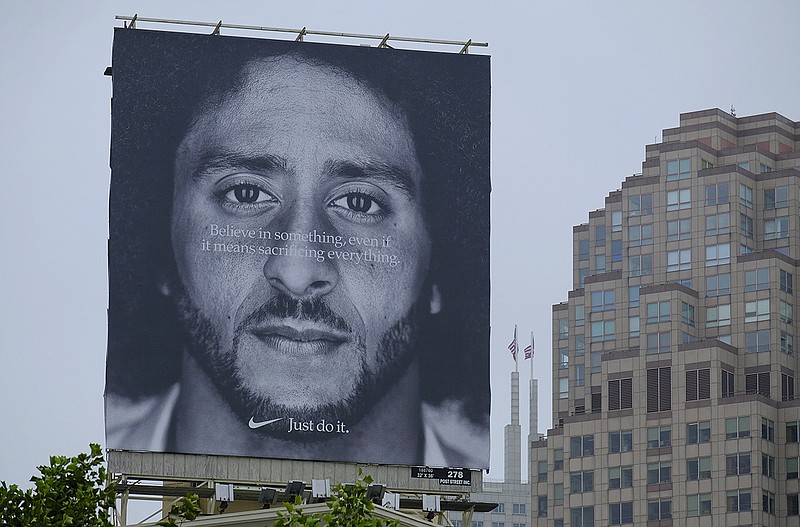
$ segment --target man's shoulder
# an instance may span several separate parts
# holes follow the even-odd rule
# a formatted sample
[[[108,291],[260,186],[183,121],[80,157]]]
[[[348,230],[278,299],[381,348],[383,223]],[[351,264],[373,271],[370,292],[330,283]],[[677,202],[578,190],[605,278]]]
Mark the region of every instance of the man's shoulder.
[[[106,421],[106,443],[109,448],[114,449],[148,451],[166,451],[169,430],[180,390],[180,386],[176,383],[159,394],[134,399],[114,394],[107,394],[105,399]]]
[[[423,402],[421,409],[422,421],[424,429],[424,461],[426,466],[439,467],[481,467],[488,466],[489,458],[489,428],[474,424],[465,416],[461,403],[454,401],[445,401],[444,403],[434,406]]]

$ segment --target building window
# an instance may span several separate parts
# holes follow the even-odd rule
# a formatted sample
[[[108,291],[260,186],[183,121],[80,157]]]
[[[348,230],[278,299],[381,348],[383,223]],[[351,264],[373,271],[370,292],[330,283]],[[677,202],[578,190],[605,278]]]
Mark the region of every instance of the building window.
[[[742,453],[732,454],[726,456],[726,475],[730,476],[733,475],[743,475],[750,474],[751,470],[751,457],[749,452],[744,452]]]
[[[583,288],[585,284],[585,280],[590,274],[590,272],[588,268],[579,268],[579,288]]]
[[[795,399],[795,377],[781,372],[781,389],[782,401],[791,401]]]
[[[583,304],[575,305],[575,326],[584,326],[585,320],[585,307]]]
[[[764,189],[764,209],[769,210],[778,208],[787,207],[789,203],[789,186],[783,186],[772,189]]]
[[[565,339],[569,337],[569,323],[567,319],[558,319],[559,331],[559,339]]]
[[[564,489],[563,484],[559,483],[560,484],[554,484],[553,489],[553,505],[563,505],[564,499]]]
[[[629,317],[629,337],[634,338],[639,337],[640,333],[640,320],[638,316],[633,317]]]
[[[671,371],[670,367],[664,367],[660,368],[653,368],[647,369],[647,379],[646,410],[648,413],[662,411],[671,410]]]
[[[620,379],[608,381],[609,411],[614,410],[627,409],[632,408],[632,378],[623,378],[625,379]]]
[[[504,503],[498,503],[497,507],[491,512],[495,513],[505,513],[505,510]]]
[[[722,244],[713,245],[705,247],[706,257],[706,266],[714,266],[728,264],[730,263],[730,243],[724,243]]]
[[[595,266],[596,274],[601,274],[605,273],[606,269],[606,259],[604,254],[595,255]]]
[[[613,467],[609,468],[609,488],[612,489],[629,488],[633,486],[633,471],[632,466],[623,466],[621,467]]]
[[[563,519],[554,519],[553,527],[564,527],[564,523]]]
[[[560,361],[560,369],[564,369],[568,368],[569,364],[569,353],[567,348],[561,348],[559,349]]]
[[[648,514],[648,521],[657,520],[664,520],[672,518],[671,509],[671,498],[660,498],[662,499],[648,500],[647,508]]]
[[[609,341],[613,341],[615,338],[615,320],[607,320],[603,321],[591,322],[591,334],[592,342]]]
[[[744,244],[740,244],[739,247],[739,255],[744,255],[749,254],[753,252],[752,248]]]
[[[605,246],[606,242],[606,229],[604,224],[595,226],[595,246]]]
[[[658,448],[671,446],[671,426],[660,426],[658,427],[647,428],[647,448]]]
[[[764,299],[762,300],[751,301],[745,303],[745,322],[751,322],[766,321],[770,319],[769,306],[769,299]]]
[[[690,178],[691,174],[691,158],[682,158],[682,159],[667,161],[667,175],[666,180],[671,181]]]
[[[622,211],[612,211],[611,216],[611,220],[612,232],[622,232]]]
[[[671,353],[670,342],[670,332],[668,331],[662,332],[650,333],[646,335],[646,353],[650,354],[667,353]]]
[[[687,496],[687,515],[691,517],[694,516],[711,516],[711,493],[702,493],[700,494],[695,494]]]
[[[584,471],[582,472],[574,472],[570,473],[570,493],[572,494],[576,493],[593,492],[593,471]]]
[[[681,190],[667,191],[667,211],[671,211],[687,209],[691,207],[691,189],[679,189]]]
[[[713,215],[706,216],[706,229],[705,234],[708,236],[715,235],[730,234],[730,214],[726,212]]]
[[[559,378],[559,399],[567,399],[569,395],[569,383],[568,378]]]
[[[762,417],[761,422],[761,438],[774,443],[774,421]]]
[[[538,496],[537,505],[538,512],[537,513],[538,517],[547,517],[547,496],[545,495]]]
[[[762,491],[762,511],[772,515],[776,514],[775,503],[775,494],[771,492],[766,491]]]
[[[538,482],[546,482],[548,475],[548,465],[547,461],[538,461],[537,464]]]
[[[773,168],[763,163],[760,163],[759,168],[759,172],[761,173],[765,173],[772,172]]]
[[[609,504],[609,524],[614,525],[633,524],[633,502],[622,502],[620,503],[613,503]]]
[[[740,183],[739,190],[739,200],[742,205],[749,208],[753,209],[753,192],[752,188]]]
[[[786,422],[786,443],[795,443],[800,442],[800,421],[795,421],[791,422]]]
[[[593,435],[585,435],[583,436],[572,436],[570,439],[570,458],[594,456],[594,442]]]
[[[753,227],[753,220],[750,216],[740,213],[740,221],[739,225],[740,229],[740,234],[748,238],[752,238],[754,230]]]
[[[725,182],[705,186],[705,205],[717,205],[724,204],[729,202],[729,183]]]
[[[762,454],[762,475],[769,477],[767,478],[775,479],[775,458],[766,454]]]
[[[637,195],[629,196],[628,201],[629,216],[640,216],[652,214],[652,194],[643,194],[641,195]]]
[[[652,275],[653,269],[652,265],[653,259],[653,255],[649,254],[647,255],[639,255],[629,256],[628,268],[630,276],[647,276]]]
[[[689,401],[710,399],[710,369],[700,369],[698,370],[690,370],[686,371],[686,400]]]
[[[580,364],[576,364],[575,369],[575,386],[585,386],[585,369],[584,365]]]
[[[584,261],[589,259],[589,240],[585,239],[581,239],[579,242],[579,260]]]
[[[786,458],[787,476],[787,480],[798,479],[800,476],[800,458],[796,457],[792,458]]]
[[[671,241],[687,239],[691,239],[692,230],[691,219],[672,220],[667,222],[667,240]]]
[[[711,479],[711,457],[698,457],[698,458],[687,459],[687,479],[690,480]]]
[[[711,421],[701,421],[694,423],[688,423],[686,426],[686,438],[687,444],[696,444],[710,442],[711,428]]]
[[[770,397],[770,372],[759,372],[761,373],[745,374],[745,389],[746,393],[751,394],[757,393],[766,397]]]
[[[632,436],[633,434],[631,430],[622,430],[620,431],[610,432],[608,436],[609,444],[609,453],[618,453],[629,452],[633,450],[633,441]]]
[[[780,300],[780,318],[781,322],[789,325],[793,325],[793,308],[792,304]]]
[[[629,307],[638,307],[640,304],[640,286],[636,285],[638,286],[633,286],[629,287]]]
[[[735,392],[735,377],[734,373],[723,369],[721,372],[721,397],[730,397],[734,396]]]
[[[750,417],[748,416],[728,418],[725,421],[726,439],[737,439],[750,437]]]
[[[787,494],[787,516],[795,516],[800,515],[800,494],[796,493],[792,494]]]
[[[731,308],[730,303],[706,308],[706,327],[708,328],[725,326],[729,326],[731,323]]]
[[[728,491],[726,496],[727,512],[745,512],[751,510],[751,494],[749,490],[736,490],[732,491]]]
[[[695,306],[689,304],[685,302],[681,302],[681,322],[690,326],[695,327]]]
[[[745,272],[745,292],[748,292],[760,290],[769,290],[769,268],[765,267]]]
[[[671,480],[671,462],[657,462],[655,463],[648,463],[647,468],[647,483],[652,484],[669,483]]]
[[[611,261],[614,262],[622,262],[622,240],[612,240],[611,245],[612,258]]]
[[[526,514],[526,504],[522,503],[513,503],[512,508],[512,514],[518,515],[522,515]]]
[[[780,281],[779,279],[780,286],[780,290],[792,294],[793,292],[793,275],[784,270],[780,270]]]
[[[615,291],[612,289],[607,290],[595,291],[591,293],[591,311],[594,312],[611,310],[615,310]]]
[[[570,527],[594,527],[594,506],[586,506],[582,507],[570,508]]]
[[[648,303],[646,306],[647,318],[645,323],[650,324],[670,321],[670,301],[660,301],[662,302]]]
[[[784,331],[780,331],[780,351],[790,356],[794,356],[793,345],[793,335],[788,333]]]
[[[730,294],[730,273],[722,273],[722,274],[706,276],[706,296],[711,297]]]
[[[670,251],[667,254],[667,271],[670,272],[682,270],[687,270],[691,269],[691,249],[680,249],[682,250]]]
[[[753,353],[770,352],[770,330],[760,330],[758,331],[745,332],[745,351],[748,353]]]
[[[653,241],[653,224],[643,224],[641,225],[632,225],[628,227],[628,243],[629,247],[647,245],[652,245]]]
[[[575,356],[583,356],[585,353],[585,339],[584,335],[575,335]]]
[[[789,229],[789,220],[788,216],[784,216],[776,218],[764,220],[764,239],[766,240],[782,238],[787,238]]]
[[[554,470],[563,470],[564,454],[563,449],[554,449]]]

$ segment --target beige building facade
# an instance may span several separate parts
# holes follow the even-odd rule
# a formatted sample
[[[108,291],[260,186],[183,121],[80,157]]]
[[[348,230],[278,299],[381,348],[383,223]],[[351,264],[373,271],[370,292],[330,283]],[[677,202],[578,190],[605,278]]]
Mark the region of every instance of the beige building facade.
[[[532,525],[582,527],[614,525],[683,526],[799,526],[800,400],[795,396],[800,363],[794,341],[799,338],[797,314],[800,247],[800,124],[775,113],[741,117],[714,109],[682,114],[679,127],[663,130],[662,142],[647,146],[641,173],[624,179],[621,189],[607,195],[604,208],[589,213],[588,222],[573,228],[573,287],[567,301],[553,306],[553,424],[545,440],[531,443]]]

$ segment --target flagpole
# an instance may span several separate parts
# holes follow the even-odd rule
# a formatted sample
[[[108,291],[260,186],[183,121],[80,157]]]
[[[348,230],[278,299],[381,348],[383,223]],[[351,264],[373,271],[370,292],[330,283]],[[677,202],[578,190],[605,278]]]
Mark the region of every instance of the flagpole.
[[[515,372],[519,373],[518,372],[518,358],[517,358],[519,353],[517,335],[517,326],[515,323],[514,338],[514,343],[516,351],[514,355],[515,365]]]
[[[535,354],[534,345],[534,339],[533,332],[531,332],[531,379],[535,378],[534,377],[534,358]]]

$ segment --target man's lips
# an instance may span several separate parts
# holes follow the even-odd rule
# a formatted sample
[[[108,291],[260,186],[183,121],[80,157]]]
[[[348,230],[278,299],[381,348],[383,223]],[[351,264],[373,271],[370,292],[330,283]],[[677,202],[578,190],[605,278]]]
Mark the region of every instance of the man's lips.
[[[349,340],[349,335],[333,328],[326,326],[320,326],[316,324],[298,324],[272,323],[270,324],[263,324],[248,328],[248,332],[254,336],[269,347],[286,354],[292,355],[315,354],[328,353],[333,351],[341,344]]]

